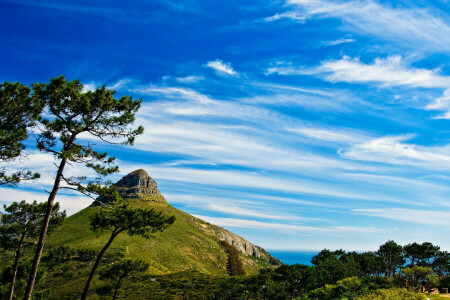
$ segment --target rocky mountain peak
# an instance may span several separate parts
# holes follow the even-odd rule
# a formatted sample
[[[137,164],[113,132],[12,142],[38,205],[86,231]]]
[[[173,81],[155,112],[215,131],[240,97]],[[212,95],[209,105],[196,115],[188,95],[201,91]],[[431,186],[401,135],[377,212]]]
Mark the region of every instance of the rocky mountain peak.
[[[142,169],[138,169],[126,175],[119,180],[115,185],[119,188],[126,188],[128,189],[133,188],[150,189],[151,194],[159,194],[156,182],[150,177],[146,171]]]
[[[160,193],[157,187],[157,183],[150,177],[146,171],[142,169],[138,169],[126,175],[115,184],[119,192],[124,199],[137,199],[143,201],[162,202],[166,202],[164,198]]]

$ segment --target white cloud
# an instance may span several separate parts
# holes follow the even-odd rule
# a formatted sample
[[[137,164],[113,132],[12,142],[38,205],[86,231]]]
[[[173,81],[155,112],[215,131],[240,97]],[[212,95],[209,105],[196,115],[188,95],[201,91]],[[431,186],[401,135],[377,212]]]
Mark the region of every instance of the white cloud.
[[[415,68],[409,67],[405,64],[400,56],[389,56],[386,58],[376,58],[373,64],[367,64],[363,63],[357,58],[352,59],[344,56],[342,59],[323,62],[318,71],[322,73],[331,73],[324,76],[328,81],[335,82],[366,83],[375,83],[384,86],[405,86],[416,87],[435,88],[450,87],[450,77],[437,74],[437,72],[432,70]]]
[[[434,102],[427,105],[425,108],[429,110],[438,110],[445,111],[445,113],[439,116],[436,116],[435,119],[450,119],[450,88],[447,88],[444,92],[442,96],[434,100]]]
[[[106,87],[107,89],[118,90],[124,88],[125,88],[134,80],[128,79],[121,79],[111,85]]]
[[[344,29],[364,35],[368,35],[395,42],[411,49],[411,47],[425,49],[433,51],[440,51],[444,52],[450,50],[450,27],[448,19],[438,16],[438,14],[445,14],[448,12],[438,11],[434,11],[414,6],[414,2],[409,3],[410,7],[397,8],[387,5],[383,5],[371,0],[351,1],[304,0],[290,0],[286,3],[291,5],[290,9],[283,13],[279,13],[264,20],[267,22],[275,21],[285,18],[302,23],[309,19],[316,18],[337,18],[342,21]]]
[[[354,234],[365,234],[370,233],[372,234],[385,232],[386,231],[375,227],[338,226],[328,226],[324,227],[306,226],[293,224],[264,222],[251,220],[213,217],[201,215],[195,215],[196,217],[219,226],[241,228],[277,231],[285,232],[295,234],[295,233],[310,232],[318,233],[341,234],[353,233]]]
[[[427,147],[410,144],[404,142],[411,139],[414,135],[404,135],[400,136],[389,136],[373,139],[367,142],[355,145],[346,149],[341,149],[340,154],[345,158],[365,161],[378,162],[388,164],[408,165],[414,167],[419,167],[431,169],[448,169],[450,166],[450,149],[448,146],[440,147]]]
[[[385,208],[381,209],[356,209],[352,210],[353,212],[364,215],[395,220],[415,223],[435,226],[439,226],[450,227],[450,211],[442,211],[418,210],[398,208]]]
[[[238,73],[232,68],[230,63],[225,63],[221,60],[219,59],[215,59],[217,60],[207,62],[206,66],[213,69],[219,74],[226,74],[232,76],[238,76]]]
[[[97,84],[93,82],[89,82],[91,83],[87,83],[83,84],[82,92],[84,93],[90,91],[95,91],[97,87]]]
[[[303,217],[290,215],[280,215],[274,214],[273,209],[269,214],[268,212],[264,213],[254,209],[246,209],[242,207],[216,204],[211,204],[205,207],[208,210],[242,216],[253,217],[272,220],[295,221],[304,221],[319,220],[321,219]],[[320,221],[324,221],[323,219]]]
[[[341,59],[337,60],[330,60],[322,62],[320,66],[313,68],[299,68],[288,65],[284,65],[272,67],[267,70],[268,74],[276,73],[282,75],[316,75],[323,76],[327,81],[334,82],[365,83],[371,83],[386,87],[391,86],[401,86],[431,88],[445,88],[450,87],[450,76],[441,75],[435,70],[424,69],[407,66],[401,56],[389,56],[385,58],[376,58],[372,64],[367,64],[362,62],[357,58],[352,58],[345,56]]]
[[[333,46],[346,43],[350,43],[355,42],[355,39],[348,38],[346,39],[342,39],[327,41],[323,42],[324,45],[329,46]]]
[[[0,202],[4,204],[9,205],[13,202],[19,202],[23,200],[27,202],[32,202],[35,200],[38,202],[46,202],[48,199],[48,194],[41,192],[31,192],[26,190],[15,188],[0,188]],[[60,193],[57,194],[55,201],[60,203],[61,210],[66,210],[67,214],[70,215],[75,213],[82,209],[83,209],[90,205],[93,201],[89,198],[81,195],[82,194],[73,195],[73,196]]]
[[[202,80],[205,78],[202,76],[188,76],[184,77],[177,77],[176,80],[181,83],[194,83]]]
[[[348,144],[360,143],[371,138],[367,134],[360,132],[356,130],[344,129],[335,129],[313,128],[304,127],[302,128],[292,128],[287,130],[294,132],[313,138],[321,140],[328,142],[334,142]]]

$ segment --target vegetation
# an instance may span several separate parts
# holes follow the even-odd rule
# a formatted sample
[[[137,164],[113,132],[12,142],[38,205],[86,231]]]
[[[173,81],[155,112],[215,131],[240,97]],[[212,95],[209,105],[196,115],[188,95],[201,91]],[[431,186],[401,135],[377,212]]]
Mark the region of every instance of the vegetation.
[[[228,259],[227,268],[229,275],[234,276],[245,275],[245,271],[243,267],[242,263],[239,257],[239,252],[234,246],[230,244],[225,241],[221,241],[221,243],[224,247],[226,250],[228,254]]]
[[[39,119],[43,108],[43,101],[37,97],[30,96],[31,88],[17,82],[13,83],[8,82],[0,83],[0,162],[9,162],[23,155],[24,146],[23,142],[28,136],[27,129],[35,124],[33,123]],[[14,186],[22,180],[38,179],[40,174],[29,171],[19,170],[13,173],[9,173],[5,167],[0,167],[0,185],[10,185]]]
[[[147,270],[149,266],[149,264],[141,260],[136,260],[124,259],[126,260],[121,260],[105,267],[104,269],[100,271],[100,279],[108,281],[112,284],[97,288],[96,292],[100,295],[104,295],[109,294],[113,291],[113,299],[117,299],[119,288],[123,285],[123,280],[128,277],[132,277]]]
[[[148,240],[138,235],[129,236],[119,234],[101,259],[100,265],[104,265],[98,277],[94,275],[91,284],[96,293],[88,293],[89,299],[96,299],[106,294],[114,296],[114,280],[109,280],[106,289],[102,275],[105,269],[125,259],[135,260],[140,259],[150,266],[147,270],[124,278],[117,291],[117,296],[125,294],[129,297],[139,299],[152,295],[153,299],[336,299],[372,299],[364,297],[397,299],[411,295],[412,299],[423,299],[417,292],[419,285],[424,284],[428,287],[440,283],[444,288],[448,282],[449,264],[440,262],[437,269],[435,261],[442,258],[445,251],[437,251],[434,256],[423,263],[434,275],[441,274],[438,278],[439,282],[432,283],[426,276],[418,279],[417,285],[410,280],[405,291],[405,282],[408,278],[408,268],[413,268],[405,257],[405,265],[395,270],[395,275],[387,276],[378,251],[361,253],[354,252],[322,250],[312,259],[313,265],[283,265],[275,269],[271,268],[264,268],[257,274],[242,276],[229,276],[226,268],[229,256],[224,247],[218,244],[217,248],[212,248],[207,235],[201,236],[196,228],[207,228],[205,223],[166,204],[135,201],[129,201],[129,206],[134,209],[142,209],[152,207],[166,215],[176,215],[177,221],[164,231]],[[48,249],[43,258],[43,266],[46,276],[37,283],[37,291],[34,297],[42,293],[51,299],[72,298],[79,298],[99,251],[107,242],[111,234],[111,230],[92,232],[89,228],[89,221],[95,215],[110,210],[97,206],[88,208],[68,218],[60,228],[50,236]],[[245,270],[246,257],[239,253],[239,257]],[[216,260],[211,260],[211,264],[207,263],[212,252],[217,256]],[[223,266],[219,268],[214,265],[222,262]],[[12,256],[7,260],[12,261]]]
[[[365,295],[362,297],[355,299],[358,300],[424,300],[426,299],[425,295],[420,294],[406,290],[406,289],[397,288],[395,289],[385,289],[377,290],[376,292]]]
[[[148,239],[151,233],[162,231],[175,221],[175,217],[171,216],[164,216],[161,212],[157,213],[152,209],[133,209],[126,205],[124,205],[108,209],[104,209],[92,215],[90,221],[90,226],[93,231],[101,231],[106,230],[111,231],[110,237],[98,254],[93,265],[81,297],[81,299],[86,299],[90,284],[103,256],[114,240],[121,232],[126,232],[129,236],[138,235]]]
[[[431,250],[425,255],[423,251],[411,252],[409,245],[402,247],[391,240],[380,246],[379,251],[360,253],[340,250],[332,251],[325,249],[312,258],[312,265],[284,265],[278,268],[262,270],[258,275],[236,278],[231,278],[225,281],[213,296],[214,299],[301,299],[305,300],[358,299],[413,299],[425,299],[423,294],[419,293],[421,286],[428,289],[439,286],[447,288],[450,269],[450,260],[446,259],[448,253],[429,243],[424,243],[418,246]]]
[[[40,227],[44,218],[46,209],[46,205],[42,203],[38,204],[35,200],[33,203],[29,204],[24,201],[17,203],[16,201],[9,206],[4,205],[5,213],[1,216],[0,229],[0,242],[5,249],[11,249],[14,253],[14,261],[12,266],[11,279],[8,299],[13,299],[14,289],[19,267],[19,263],[22,253],[24,247],[34,244],[34,243],[38,236]],[[53,231],[56,227],[60,226],[65,218],[65,212],[59,213],[59,203],[56,203],[53,207],[49,227],[49,232]]]
[[[83,92],[83,85],[77,80],[68,82],[62,76],[50,80],[49,84],[41,83],[33,84],[33,99],[43,107],[47,118],[39,118],[39,126],[40,132],[37,136],[37,146],[39,150],[53,154],[58,161],[57,169],[53,187],[49,194],[46,212],[38,241],[27,287],[25,299],[31,299],[34,283],[42,253],[54,202],[60,186],[61,180],[65,179],[64,172],[67,162],[80,163],[94,170],[100,175],[104,176],[118,171],[118,167],[114,163],[114,158],[93,149],[91,143],[83,144],[76,139],[82,134],[89,134],[106,142],[132,144],[135,137],[143,132],[143,128],[129,129],[129,125],[134,122],[134,116],[140,106],[141,100],[134,101],[129,97],[124,96],[119,99],[114,99],[114,92],[103,87],[94,91]],[[106,140],[112,137],[112,141]],[[73,181],[67,181],[70,185]]]

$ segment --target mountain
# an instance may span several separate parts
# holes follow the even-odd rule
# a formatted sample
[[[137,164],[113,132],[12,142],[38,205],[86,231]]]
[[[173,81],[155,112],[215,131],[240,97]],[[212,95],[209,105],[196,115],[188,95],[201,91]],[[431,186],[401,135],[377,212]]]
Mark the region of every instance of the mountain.
[[[186,271],[197,271],[201,273],[213,275],[226,275],[230,245],[239,251],[239,258],[246,274],[255,274],[259,269],[278,265],[279,261],[262,248],[254,245],[245,239],[222,228],[204,221],[175,208],[168,203],[158,190],[157,184],[143,169],[132,172],[122,178],[115,184],[122,197],[134,208],[151,208],[176,217],[175,223],[162,232],[154,234],[149,240],[135,235],[130,237],[123,233],[116,238],[107,253],[117,253],[130,258],[139,258],[150,263],[150,273],[159,275]],[[110,232],[94,233],[89,228],[89,217],[96,211],[102,208],[95,201],[92,205],[67,218],[63,225],[49,237],[47,244],[51,249],[61,246],[67,246],[73,249],[84,249],[98,251],[106,242]],[[100,197],[98,201],[105,201]]]

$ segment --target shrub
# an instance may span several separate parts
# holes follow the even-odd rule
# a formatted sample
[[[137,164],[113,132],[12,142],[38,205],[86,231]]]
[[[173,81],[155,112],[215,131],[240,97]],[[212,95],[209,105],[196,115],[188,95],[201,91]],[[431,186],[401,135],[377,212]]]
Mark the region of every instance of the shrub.
[[[234,276],[245,275],[245,271],[243,267],[242,263],[239,257],[239,252],[234,246],[230,244],[225,241],[221,241],[221,243],[224,247],[226,250],[228,254],[228,258],[227,269],[230,276]]]
[[[356,299],[354,300],[424,300],[427,298],[422,294],[421,294],[404,289],[400,288],[395,288],[391,289],[384,289],[378,290],[370,294],[367,294],[363,296]]]

